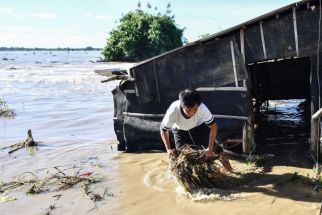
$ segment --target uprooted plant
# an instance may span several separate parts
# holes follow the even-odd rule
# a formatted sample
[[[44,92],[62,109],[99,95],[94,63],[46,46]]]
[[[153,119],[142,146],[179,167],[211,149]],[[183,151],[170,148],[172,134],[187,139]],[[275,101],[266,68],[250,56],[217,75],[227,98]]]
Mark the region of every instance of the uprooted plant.
[[[1,148],[1,150],[7,149],[9,148],[8,154],[11,154],[16,151],[23,148],[28,147],[34,147],[38,146],[40,142],[35,142],[33,139],[32,133],[30,129],[29,131],[28,129],[27,138],[26,140],[9,146]]]

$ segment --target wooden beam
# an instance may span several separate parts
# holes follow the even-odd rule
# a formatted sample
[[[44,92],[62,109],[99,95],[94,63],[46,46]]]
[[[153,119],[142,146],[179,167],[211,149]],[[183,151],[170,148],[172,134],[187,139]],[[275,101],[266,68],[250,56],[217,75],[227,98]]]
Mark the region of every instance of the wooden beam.
[[[247,147],[248,149],[247,144],[247,121],[245,121],[243,126],[242,133],[242,150],[244,154],[247,154]]]
[[[159,86],[158,75],[157,73],[155,60],[153,60],[153,65],[154,75],[156,87],[158,102],[161,103],[161,99]]]
[[[245,64],[245,28],[243,27],[241,28],[240,29],[240,45],[241,53],[243,57],[244,62]]]
[[[293,15],[293,20],[294,34],[295,42],[296,52],[297,56],[299,56],[299,52],[298,37],[297,25],[296,12],[296,7],[294,6],[292,7]]]
[[[311,147],[310,147],[312,152],[317,154],[313,155],[316,156],[316,160],[319,161],[320,159],[320,138],[319,140],[320,132],[320,119],[322,115],[322,108],[317,111],[317,112],[312,115],[311,120]]]
[[[237,72],[235,58],[234,50],[234,46],[233,41],[230,41],[231,52],[233,67],[234,76],[235,82],[235,86],[238,87],[238,83]]]
[[[219,88],[211,87],[198,87],[200,88],[196,88],[196,91],[202,92],[209,91],[241,91],[246,92],[247,90],[247,88],[245,87],[217,87]]]
[[[263,53],[265,59],[267,59],[267,55],[266,51],[265,40],[263,29],[263,21],[261,20],[259,21],[260,27],[261,39],[262,43]]]
[[[163,118],[165,114],[151,114],[137,113],[127,112],[123,112],[124,117],[125,116],[140,117],[161,118]],[[214,118],[221,119],[234,119],[238,120],[247,121],[248,119],[249,118],[245,116],[241,116],[225,115],[221,115],[213,114]]]
[[[139,95],[139,94],[137,86],[135,72],[134,68],[131,69],[132,71],[135,84],[135,92],[138,97]]]

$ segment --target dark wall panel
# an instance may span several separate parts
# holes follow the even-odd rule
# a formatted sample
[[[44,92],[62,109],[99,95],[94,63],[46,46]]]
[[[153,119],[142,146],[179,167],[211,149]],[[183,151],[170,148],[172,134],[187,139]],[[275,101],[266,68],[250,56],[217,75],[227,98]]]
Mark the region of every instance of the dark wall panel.
[[[251,113],[250,99],[251,99],[250,95],[245,91],[205,91],[200,93],[203,101],[209,109],[213,114],[223,115],[244,116],[249,116]]]
[[[259,61],[259,60],[264,59],[264,57],[262,45],[261,36],[259,24],[255,25],[254,25],[245,29],[245,58],[247,63]]]
[[[319,15],[319,10],[317,9],[315,10],[306,10],[298,11],[297,14],[298,39],[299,41],[300,56],[309,56],[317,52],[318,31],[319,23],[318,19]]]
[[[273,19],[267,22],[263,22],[263,29],[265,40],[266,50],[268,59],[275,59],[296,56],[296,52],[295,39],[294,32],[293,17],[292,13],[286,14],[288,15],[281,16],[277,19]]]
[[[182,49],[164,56],[155,60],[155,68],[152,61],[132,69],[134,75],[139,96],[142,96],[144,101],[158,101],[159,97],[161,102],[172,100],[177,97],[178,92],[186,88],[209,87],[217,87],[229,84],[234,82],[234,75],[230,43],[231,39],[227,39],[223,40],[215,41],[199,46],[193,46]],[[237,69],[237,73],[238,80],[242,80],[247,77],[245,67],[237,43],[233,42],[234,46],[234,50]],[[158,95],[157,89],[159,89],[160,94]]]

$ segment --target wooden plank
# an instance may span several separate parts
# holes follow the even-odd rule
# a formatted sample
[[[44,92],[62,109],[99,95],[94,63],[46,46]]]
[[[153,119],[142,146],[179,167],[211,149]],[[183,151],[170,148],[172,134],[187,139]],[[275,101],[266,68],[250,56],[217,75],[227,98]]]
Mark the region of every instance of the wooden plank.
[[[298,35],[297,27],[296,12],[296,7],[294,6],[292,7],[293,15],[293,19],[294,33],[295,43],[296,49],[296,53],[298,57],[299,55],[299,50]]]
[[[263,22],[261,19],[259,23],[260,25],[260,29],[261,37],[263,52],[264,58],[267,59],[267,54],[266,50],[265,39],[263,29]]]
[[[242,27],[240,30],[240,45],[241,53],[243,57],[244,62],[245,64],[245,27]]]
[[[153,60],[153,65],[154,75],[156,87],[158,101],[160,104],[161,100],[160,91],[159,86],[158,75],[157,73],[155,60]]]
[[[124,75],[128,75],[127,71],[126,69],[114,68],[112,69],[104,69],[94,70],[95,73],[99,75],[107,77],[111,77],[111,76],[119,74]]]
[[[233,41],[230,41],[231,52],[232,58],[233,67],[234,75],[235,82],[235,86],[238,87],[238,82],[237,73],[236,64],[234,50],[234,46]]]
[[[147,117],[156,118],[160,118],[164,117],[165,114],[149,114],[137,113],[127,112],[123,112],[123,115],[127,116],[138,117]],[[221,115],[213,114],[214,117],[220,119],[231,119],[242,120],[244,121],[248,119],[248,117],[244,116],[239,116],[225,115]]]
[[[316,160],[319,161],[320,159],[320,138],[319,140],[320,134],[320,119],[322,115],[322,108],[317,111],[317,112],[312,115],[311,120],[311,150],[316,153]]]
[[[211,87],[198,87],[200,88],[196,88],[196,91],[202,92],[213,91],[239,91],[246,92],[247,90],[247,88],[245,87],[217,87],[219,88]]]

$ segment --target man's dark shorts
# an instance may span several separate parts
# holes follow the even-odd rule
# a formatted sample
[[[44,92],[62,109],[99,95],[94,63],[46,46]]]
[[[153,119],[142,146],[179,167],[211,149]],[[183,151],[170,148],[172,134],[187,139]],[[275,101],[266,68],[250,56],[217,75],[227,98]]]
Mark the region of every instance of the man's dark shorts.
[[[201,125],[187,131],[174,128],[172,130],[175,146],[176,149],[180,149],[183,145],[187,144],[193,146],[197,148],[208,148],[209,141],[210,129],[206,124],[201,124]],[[223,150],[223,148],[217,144],[216,145],[213,151],[217,154],[221,153]]]

